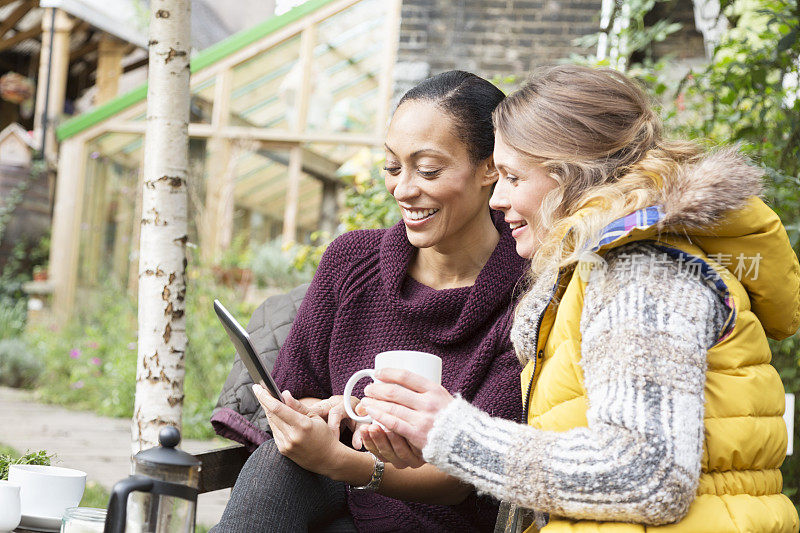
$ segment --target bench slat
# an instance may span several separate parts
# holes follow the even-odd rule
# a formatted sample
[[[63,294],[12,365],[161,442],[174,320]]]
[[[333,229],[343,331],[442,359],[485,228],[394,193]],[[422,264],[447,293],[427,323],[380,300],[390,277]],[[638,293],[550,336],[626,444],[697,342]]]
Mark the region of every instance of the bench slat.
[[[202,462],[200,475],[199,492],[204,493],[232,487],[249,455],[244,446],[236,445],[197,454],[193,456]]]

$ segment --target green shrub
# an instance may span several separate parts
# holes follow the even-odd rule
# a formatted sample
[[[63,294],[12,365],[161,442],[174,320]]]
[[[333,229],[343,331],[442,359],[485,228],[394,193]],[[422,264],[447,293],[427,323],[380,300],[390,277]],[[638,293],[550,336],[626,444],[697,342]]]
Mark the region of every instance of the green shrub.
[[[27,305],[25,299],[13,299],[9,297],[0,296],[0,339],[9,339],[18,337],[23,333],[26,322]]]
[[[37,390],[41,400],[73,408],[92,410],[102,415],[120,417],[131,416],[135,389],[136,351],[136,318],[135,304],[120,287],[108,286],[102,289],[80,295],[71,320],[59,330],[42,326],[31,329],[27,336],[30,345],[45,367],[42,383],[47,385]]]
[[[310,281],[313,276],[313,269],[307,268],[296,268],[294,261],[297,252],[293,249],[284,249],[279,240],[273,240],[253,249],[251,267],[257,284],[262,287],[275,287],[288,290],[302,283]]]
[[[342,176],[351,186],[346,189],[344,203],[346,208],[341,217],[341,223],[344,231],[375,228],[386,228],[392,226],[400,220],[400,213],[399,208],[393,196],[386,189],[383,177],[384,155],[378,151],[368,151],[364,150],[351,160],[349,175]]]
[[[137,344],[137,325],[136,304],[120,287],[109,285],[101,290],[81,296],[72,320],[58,331],[43,327],[33,328],[26,336],[33,352],[44,367],[41,383],[47,384],[38,390],[39,398],[46,402],[92,411],[105,416],[132,417],[136,384]],[[213,310],[213,299],[219,298],[239,320],[246,323],[254,308],[245,302],[238,289],[217,284],[209,268],[189,267],[187,272],[186,325],[189,340],[186,352],[186,372],[184,388],[183,438],[211,438],[214,434],[209,422],[210,415],[232,364],[234,351]]]
[[[21,388],[32,388],[38,381],[43,371],[43,366],[39,359],[32,355],[29,347],[25,341],[19,338],[9,338],[0,340],[0,385]]]
[[[46,263],[49,246],[49,238],[45,237],[36,243],[22,238],[15,244],[0,271],[0,339],[16,338],[21,335],[25,327],[27,316],[27,297],[23,289],[23,285],[30,280],[33,268]]]
[[[234,349],[213,309],[213,300],[218,298],[241,323],[246,324],[255,307],[246,303],[243,295],[238,288],[216,284],[207,268],[190,267],[188,274],[188,285],[186,301],[186,309],[188,342],[186,356],[185,397],[183,415],[183,438],[212,438],[214,433],[209,421],[211,413],[221,392],[222,386],[233,364]]]

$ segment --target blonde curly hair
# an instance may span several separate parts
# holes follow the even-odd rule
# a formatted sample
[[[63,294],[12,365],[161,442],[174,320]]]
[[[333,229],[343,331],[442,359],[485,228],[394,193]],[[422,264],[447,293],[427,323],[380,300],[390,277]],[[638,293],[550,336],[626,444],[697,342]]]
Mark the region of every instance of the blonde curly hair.
[[[661,123],[644,92],[634,81],[617,71],[572,65],[561,65],[536,71],[525,85],[500,103],[493,114],[495,128],[509,146],[543,167],[558,185],[544,197],[540,212],[542,242],[532,258],[532,276],[536,278],[546,273],[553,276],[559,269],[575,265],[583,254],[597,243],[602,229],[611,222],[642,207],[658,204],[663,189],[684,165],[699,161],[705,150],[695,142],[663,140]]]

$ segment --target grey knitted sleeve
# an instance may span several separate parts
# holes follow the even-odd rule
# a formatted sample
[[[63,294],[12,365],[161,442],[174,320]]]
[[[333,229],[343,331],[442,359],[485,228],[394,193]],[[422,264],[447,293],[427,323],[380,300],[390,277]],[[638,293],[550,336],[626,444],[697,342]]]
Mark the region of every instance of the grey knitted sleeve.
[[[660,524],[673,522],[683,517],[695,495],[699,477],[703,437],[704,390],[707,348],[715,342],[728,311],[717,292],[694,273],[681,272],[680,265],[649,244],[632,244],[607,254],[607,272],[588,283],[581,323],[581,362],[588,399],[588,426],[561,433],[544,431],[488,416],[459,398],[438,415],[423,452],[425,459],[446,472],[474,485],[478,490],[528,508],[570,518]]]

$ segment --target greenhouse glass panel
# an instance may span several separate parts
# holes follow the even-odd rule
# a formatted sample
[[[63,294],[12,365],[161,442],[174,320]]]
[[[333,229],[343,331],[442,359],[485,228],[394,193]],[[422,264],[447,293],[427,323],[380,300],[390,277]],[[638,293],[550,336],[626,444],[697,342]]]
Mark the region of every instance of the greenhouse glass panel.
[[[379,82],[387,45],[386,38],[387,11],[390,3],[380,0],[364,0],[321,22],[317,28],[317,43],[314,49],[312,93],[307,120],[307,131],[366,133],[375,131],[379,96]]]
[[[94,286],[102,279],[111,278],[122,285],[126,285],[132,268],[136,268],[130,260],[131,243],[136,240],[138,229],[136,212],[139,180],[142,136],[137,134],[108,133],[97,138],[88,145],[81,223],[80,228],[79,281],[84,286]]]
[[[251,144],[248,150],[235,154],[235,171],[234,202],[237,207],[252,212],[259,213],[269,227],[263,230],[264,236],[253,238],[257,241],[265,242],[279,236],[281,230],[286,204],[286,198],[288,183],[288,166],[290,156],[288,150],[260,146],[254,149]],[[309,234],[317,229],[322,189],[320,182],[304,171],[301,178],[297,220],[298,232],[298,240],[302,241],[307,240]],[[275,225],[270,222],[280,223]]]
[[[199,244],[199,235],[198,226],[201,222],[205,201],[209,154],[209,143],[207,138],[189,138],[189,162],[187,186],[188,201],[187,205],[188,217],[188,230],[189,242]]]
[[[351,144],[339,144],[315,142],[307,144],[307,149],[331,162],[336,169],[330,176],[335,179],[339,172],[339,168],[357,153],[364,149],[363,145]]]
[[[215,79],[211,78],[193,87],[190,104],[190,122],[195,123],[210,124],[213,110],[215,86]]]
[[[291,130],[291,117],[296,105],[292,88],[298,83],[299,77],[298,63],[300,42],[300,36],[296,35],[242,63],[233,68],[232,89],[230,99],[230,124],[236,126],[254,126],[282,130]]]

